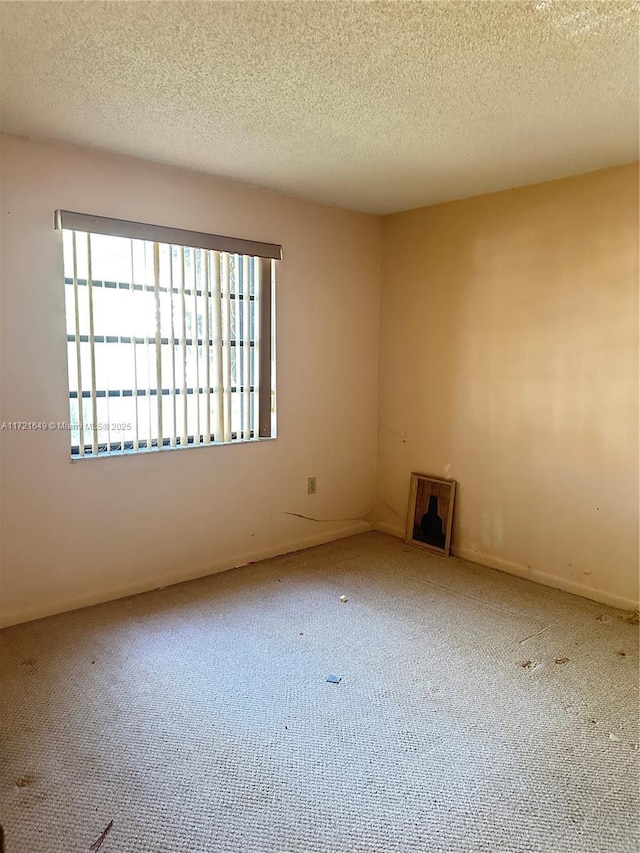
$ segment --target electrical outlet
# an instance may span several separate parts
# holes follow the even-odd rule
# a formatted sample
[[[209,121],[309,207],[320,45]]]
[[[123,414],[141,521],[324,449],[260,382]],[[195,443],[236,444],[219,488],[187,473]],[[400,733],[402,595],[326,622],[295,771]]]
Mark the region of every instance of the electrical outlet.
[[[316,493],[316,477],[309,477],[308,480],[308,494],[311,495]]]

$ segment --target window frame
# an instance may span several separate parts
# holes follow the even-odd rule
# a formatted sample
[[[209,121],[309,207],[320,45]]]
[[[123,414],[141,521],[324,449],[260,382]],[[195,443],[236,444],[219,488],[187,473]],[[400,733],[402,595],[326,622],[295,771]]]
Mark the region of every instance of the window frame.
[[[257,386],[249,386],[249,393],[255,393],[255,422],[240,437],[236,431],[226,433],[225,440],[215,439],[212,429],[207,437],[204,427],[196,434],[191,435],[189,422],[185,422],[184,431],[177,440],[177,424],[173,423],[173,438],[158,427],[158,437],[139,438],[138,432],[130,441],[97,441],[97,399],[105,397],[137,397],[144,396],[165,396],[164,384],[148,389],[125,388],[100,390],[96,386],[95,373],[91,376],[90,390],[80,386],[74,392],[68,371],[67,380],[69,405],[72,399],[90,399],[93,413],[93,441],[87,443],[87,432],[80,417],[80,442],[71,446],[71,460],[125,456],[150,453],[155,451],[226,445],[275,438],[274,397],[275,375],[275,313],[274,309],[275,263],[283,258],[281,245],[186,230],[57,209],[54,215],[54,226],[57,231],[68,231],[76,233],[84,231],[88,235],[102,235],[162,244],[171,248],[178,247],[192,251],[217,252],[254,260],[254,274],[260,283],[257,294],[237,293],[234,298],[250,299],[258,304],[257,328],[258,364]],[[95,335],[93,331],[93,307],[90,307],[90,334],[77,337],[77,304],[75,305],[76,335],[66,334],[67,345],[72,337],[77,347],[82,342],[89,343],[92,363],[95,359],[95,344],[101,342],[124,346],[127,342],[138,345],[138,336],[116,335]],[[91,289],[96,285],[120,289],[139,289],[135,282],[97,280],[91,275],[91,280],[82,280]],[[165,394],[195,393],[199,400],[204,391],[200,388],[178,390],[174,371],[173,383]],[[74,279],[64,276],[65,303],[67,299],[66,286],[78,287],[78,280],[74,259]],[[165,345],[164,337],[159,336],[160,320],[156,318],[156,335],[153,342],[159,359],[158,346]],[[204,331],[191,341],[197,350],[206,336]],[[212,334],[207,320],[207,354],[212,343]],[[179,337],[165,343],[175,347]],[[214,295],[208,289],[205,303]],[[214,389],[208,387],[207,400]],[[229,386],[228,393],[234,393],[234,386]],[[237,346],[228,340],[226,347]],[[220,388],[220,401],[225,392]],[[155,289],[160,290],[157,277]],[[171,301],[175,295],[171,287]],[[255,346],[245,340],[244,345]],[[158,413],[159,425],[163,417]],[[219,354],[222,358],[222,341]]]

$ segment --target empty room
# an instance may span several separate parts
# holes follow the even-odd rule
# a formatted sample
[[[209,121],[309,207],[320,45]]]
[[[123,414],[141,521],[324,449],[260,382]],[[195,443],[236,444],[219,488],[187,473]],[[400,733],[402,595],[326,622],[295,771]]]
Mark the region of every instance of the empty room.
[[[639,83],[640,6],[633,0],[468,0],[275,0],[16,2],[1,2],[0,281],[0,853],[635,853],[639,847]]]

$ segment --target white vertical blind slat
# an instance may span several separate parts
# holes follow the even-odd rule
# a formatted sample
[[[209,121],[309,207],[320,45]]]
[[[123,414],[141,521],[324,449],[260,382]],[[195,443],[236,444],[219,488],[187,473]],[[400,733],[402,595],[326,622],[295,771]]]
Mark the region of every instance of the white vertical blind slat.
[[[161,320],[160,277],[160,249],[159,245],[156,241],[153,245],[154,277],[155,317],[155,338],[156,350],[155,354],[156,372],[157,403],[158,447],[162,447],[164,434],[163,428],[162,381]]]
[[[147,442],[146,446],[149,450],[152,445],[153,423],[151,390],[152,386],[152,363],[149,340],[149,328],[143,329],[146,360],[146,369],[145,398],[147,410]],[[144,286],[146,289],[149,285],[148,252],[148,243],[143,244],[144,254]],[[148,297],[148,290],[144,290],[145,297]]]
[[[107,453],[111,448],[111,431],[110,400],[109,390],[110,392],[110,386],[108,374],[108,370],[104,370],[105,402],[106,419],[107,429]]]
[[[242,331],[241,325],[242,319],[242,303],[240,299],[240,295],[242,272],[242,256],[235,254],[234,259],[234,278],[235,286],[234,295],[235,315],[234,319],[235,341],[234,353],[235,359],[235,405],[236,422],[232,424],[232,432],[236,434],[237,439],[241,439],[244,429],[241,391],[242,377]]]
[[[260,316],[262,312],[262,302],[260,297],[262,284],[260,272],[261,268],[260,262],[257,259],[254,267],[253,292],[254,299],[253,306],[253,338],[255,342],[253,361],[254,376],[253,385],[255,391],[253,396],[254,400],[254,413],[256,429],[256,436],[260,435],[260,407],[259,403],[260,399],[260,365],[262,357],[262,349],[260,335],[260,330],[262,327],[260,320]]]
[[[224,383],[223,397],[224,405],[224,442],[230,442],[232,433],[231,424],[231,313],[229,254],[225,252],[221,254],[222,263],[221,270],[223,301],[223,328],[222,332],[223,338],[222,355],[223,359]]]
[[[185,249],[181,245],[180,250],[181,273],[180,282],[181,314],[182,318],[181,340],[182,382],[183,417],[181,441],[181,446],[186,446],[188,438],[188,411],[187,388],[187,362],[186,339],[186,310],[185,277],[186,273],[185,266]]]
[[[203,285],[202,289],[203,295],[203,333],[204,343],[203,352],[205,373],[204,380],[204,398],[205,410],[204,443],[209,444],[211,440],[211,397],[210,393],[211,383],[211,364],[210,341],[211,333],[210,310],[210,301],[209,297],[211,285],[210,274],[210,251],[203,251]]]
[[[174,246],[169,246],[169,297],[170,319],[170,330],[171,362],[172,378],[171,382],[172,418],[172,426],[170,438],[170,447],[177,447],[177,395],[176,372],[176,346],[175,341],[176,337],[175,322],[174,300],[175,296],[174,291],[174,275],[173,252]]]
[[[214,394],[214,409],[215,419],[214,436],[216,441],[222,441],[224,433],[223,370],[222,337],[222,298],[220,278],[220,268],[221,260],[219,252],[212,252],[212,290],[211,297],[212,319],[212,336],[214,343],[213,352]]]
[[[138,452],[139,446],[139,420],[138,397],[138,382],[137,359],[136,343],[135,338],[137,332],[136,323],[136,307],[134,281],[135,283],[134,245],[132,240],[130,240],[130,282],[131,324],[130,328],[133,364],[133,387],[132,391],[133,395],[134,423],[133,450]]]
[[[250,258],[245,255],[242,259],[242,344],[243,365],[242,376],[243,385],[242,398],[243,420],[243,439],[249,439],[251,435],[250,426],[250,354],[251,350],[250,343],[249,315],[250,303]]]
[[[198,344],[198,315],[199,317],[197,293],[198,286],[197,263],[196,265],[197,254],[194,249],[190,249],[190,254],[192,266],[193,309],[192,322],[192,335],[193,349],[195,361],[195,386],[194,391],[195,413],[194,444],[201,444],[201,437],[200,396],[199,390],[200,386],[200,350]]]
[[[258,328],[256,320],[256,312],[258,299],[257,292],[257,270],[259,266],[256,258],[253,257],[251,267],[251,293],[253,297],[249,304],[250,308],[250,327],[253,331],[253,337],[254,345],[250,350],[251,357],[250,366],[250,383],[253,390],[251,392],[250,424],[254,437],[258,438],[257,411],[257,383],[258,379],[257,368],[258,352],[259,348],[257,336]]]
[[[92,453],[97,455],[98,451],[98,427],[96,373],[95,351],[94,316],[93,293],[92,266],[91,247],[91,234],[87,233],[87,279],[89,311],[89,341],[91,373],[91,399],[92,417],[93,421],[92,426]]]
[[[84,426],[82,368],[80,332],[80,319],[78,285],[77,262],[77,236],[75,230],[72,233],[72,254],[74,299],[76,358],[77,376],[79,439],[79,455],[84,456],[85,441],[84,432]]]

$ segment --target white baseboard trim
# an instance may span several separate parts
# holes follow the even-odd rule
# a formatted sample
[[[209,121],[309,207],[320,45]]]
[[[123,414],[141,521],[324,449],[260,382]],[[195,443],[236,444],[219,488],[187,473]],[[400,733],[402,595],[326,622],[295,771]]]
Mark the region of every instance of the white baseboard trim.
[[[220,572],[334,541],[361,533],[371,531],[372,527],[368,522],[358,521],[311,536],[285,542],[278,546],[273,546],[244,554],[234,559],[225,559],[213,564],[164,574],[151,579],[133,582],[109,589],[44,604],[7,613],[0,616],[0,627],[6,627],[146,592],[219,573]]]
[[[570,593],[624,610],[633,610],[638,609],[639,605],[637,601],[591,587],[575,581],[534,569],[509,561],[469,549],[452,546],[451,553],[455,556],[480,565],[530,580],[543,585]],[[378,530],[404,539],[404,530],[393,524],[382,522],[373,522],[373,527]]]

